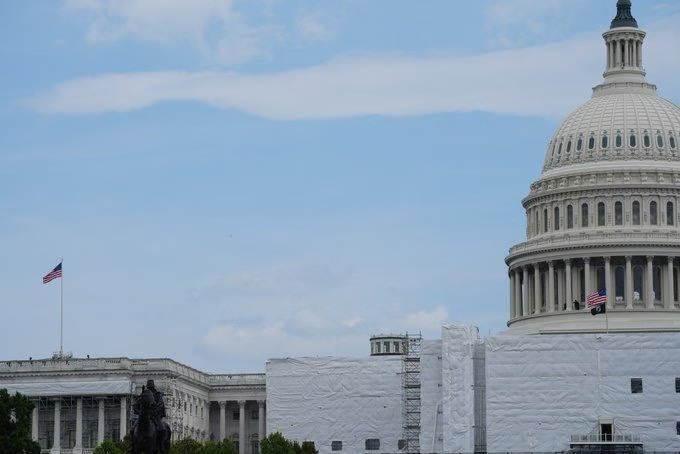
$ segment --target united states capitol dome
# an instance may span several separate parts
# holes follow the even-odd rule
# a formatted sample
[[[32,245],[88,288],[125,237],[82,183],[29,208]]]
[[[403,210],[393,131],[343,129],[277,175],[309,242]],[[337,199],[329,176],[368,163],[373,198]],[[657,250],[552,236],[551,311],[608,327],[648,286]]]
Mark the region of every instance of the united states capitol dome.
[[[510,334],[572,333],[585,332],[680,331],[680,108],[657,95],[657,87],[647,81],[643,63],[643,44],[645,36],[632,14],[631,0],[618,0],[616,16],[603,36],[606,50],[604,80],[594,88],[590,99],[567,116],[549,142],[541,173],[522,202],[526,215],[526,240],[512,247],[506,259],[510,282]],[[593,317],[586,306],[597,301],[606,317]]]

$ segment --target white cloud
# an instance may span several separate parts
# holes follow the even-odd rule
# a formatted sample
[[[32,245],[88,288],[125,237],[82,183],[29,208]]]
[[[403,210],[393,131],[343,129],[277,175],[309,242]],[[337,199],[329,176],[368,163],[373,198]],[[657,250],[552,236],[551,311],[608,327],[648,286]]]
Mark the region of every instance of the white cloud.
[[[305,13],[298,16],[295,22],[295,25],[298,32],[303,38],[315,41],[324,41],[330,39],[334,34],[330,27],[319,18],[308,13]]]
[[[57,85],[46,93],[25,101],[27,106],[44,113],[83,114],[132,111],[166,101],[186,101],[197,102],[272,119],[289,120],[316,118],[339,118],[366,115],[417,115],[446,112],[482,111],[515,115],[561,116],[587,97],[590,87],[598,82],[605,54],[598,35],[587,34],[557,43],[464,57],[439,57],[423,58],[396,56],[360,56],[335,59],[321,65],[269,74],[240,74],[233,72],[156,72],[111,74],[74,80]],[[680,42],[680,31],[675,25],[676,17],[650,27],[650,35],[665,36],[664,40],[656,41],[647,52],[647,67],[659,60],[662,73],[655,71],[663,80],[680,71],[680,61],[662,57],[672,55]]]

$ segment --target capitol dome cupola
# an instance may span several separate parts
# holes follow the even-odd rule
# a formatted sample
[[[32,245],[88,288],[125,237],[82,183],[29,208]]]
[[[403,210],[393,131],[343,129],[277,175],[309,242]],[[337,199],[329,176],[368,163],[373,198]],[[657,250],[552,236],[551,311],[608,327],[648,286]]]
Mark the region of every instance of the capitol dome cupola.
[[[593,96],[566,117],[549,142],[541,175],[531,186],[530,193],[522,202],[526,215],[526,241],[512,247],[506,259],[510,281],[510,333],[525,334],[595,331],[680,331],[680,108],[657,94],[656,86],[646,81],[643,65],[643,44],[645,36],[632,14],[631,0],[618,0],[616,16],[603,36],[606,47],[604,81],[593,88]],[[584,310],[587,295],[605,293],[608,324]]]

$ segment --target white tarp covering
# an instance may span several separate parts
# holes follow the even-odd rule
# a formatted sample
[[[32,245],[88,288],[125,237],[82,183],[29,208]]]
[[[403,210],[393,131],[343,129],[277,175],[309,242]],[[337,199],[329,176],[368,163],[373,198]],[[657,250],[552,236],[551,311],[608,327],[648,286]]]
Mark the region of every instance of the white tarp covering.
[[[273,359],[268,361],[266,367],[267,410],[267,433],[279,431],[290,439],[301,441],[309,440],[314,441],[320,454],[331,453],[331,442],[342,441],[342,452],[356,453],[365,451],[366,439],[380,439],[380,449],[372,452],[381,453],[398,453],[397,445],[402,433],[401,370],[401,356],[391,357],[345,358],[334,357]]]
[[[675,379],[680,376],[680,333],[627,333],[623,334],[581,334],[565,335],[499,336],[486,339],[487,383],[487,447],[489,452],[530,451],[554,452],[568,449],[571,434],[598,434],[600,420],[613,419],[614,433],[640,435],[646,451],[680,451],[680,438],[676,431],[676,422],[680,420],[680,394],[676,393]],[[642,378],[643,392],[638,394],[631,393],[631,378]],[[467,409],[467,399],[455,399],[464,402]]]
[[[422,453],[437,453],[442,452],[443,435],[442,400],[442,355],[441,340],[429,341],[423,340],[421,344],[421,424],[420,449]]]
[[[469,453],[474,451],[474,374],[473,359],[475,346],[478,342],[478,331],[476,327],[447,325],[442,328],[442,338],[443,422],[444,430],[443,451],[449,453]]]
[[[10,382],[0,382],[0,388],[6,388],[11,395],[17,392],[31,397],[48,396],[90,395],[119,395],[130,394],[131,390],[131,384],[130,380],[113,380],[91,381],[55,381],[46,382],[26,382],[22,383]]]

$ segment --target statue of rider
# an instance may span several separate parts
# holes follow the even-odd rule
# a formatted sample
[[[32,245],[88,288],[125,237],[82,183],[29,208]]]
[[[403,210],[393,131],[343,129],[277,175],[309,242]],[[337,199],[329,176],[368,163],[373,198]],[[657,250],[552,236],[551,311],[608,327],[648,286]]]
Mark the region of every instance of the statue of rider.
[[[153,394],[155,403],[151,413],[151,417],[157,429],[158,440],[165,440],[166,436],[166,426],[163,421],[163,418],[166,417],[166,409],[162,393],[157,390],[153,379],[149,379],[146,385],[146,389],[149,389]],[[138,399],[133,405],[133,412],[138,415],[140,411],[140,403]]]

